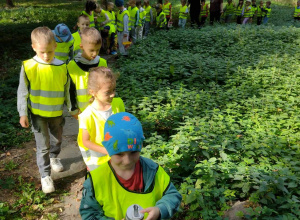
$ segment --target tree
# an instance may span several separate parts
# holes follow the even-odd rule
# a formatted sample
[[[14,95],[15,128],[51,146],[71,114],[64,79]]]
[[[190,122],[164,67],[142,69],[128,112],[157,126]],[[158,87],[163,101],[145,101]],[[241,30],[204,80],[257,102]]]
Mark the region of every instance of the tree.
[[[12,1],[13,0],[6,0],[6,5],[9,7],[14,7],[14,5]]]

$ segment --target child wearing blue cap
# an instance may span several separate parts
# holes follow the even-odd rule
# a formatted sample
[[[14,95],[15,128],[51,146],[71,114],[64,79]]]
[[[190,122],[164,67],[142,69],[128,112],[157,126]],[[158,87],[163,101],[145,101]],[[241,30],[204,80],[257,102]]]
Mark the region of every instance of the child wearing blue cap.
[[[124,219],[128,208],[135,204],[140,206],[144,209],[138,212],[144,214],[146,220],[171,218],[177,211],[182,198],[171,181],[169,176],[161,167],[151,160],[140,156],[142,145],[144,138],[142,126],[138,119],[130,113],[122,112],[113,115],[108,118],[104,127],[104,135],[105,139],[102,143],[111,158],[110,160],[88,174],[89,178],[84,183],[83,195],[80,207],[80,212],[82,219]]]
[[[74,39],[67,25],[63,24],[58,24],[52,32],[54,34],[57,45],[56,49],[55,50],[55,57],[60,60],[66,63],[73,58],[73,49]]]

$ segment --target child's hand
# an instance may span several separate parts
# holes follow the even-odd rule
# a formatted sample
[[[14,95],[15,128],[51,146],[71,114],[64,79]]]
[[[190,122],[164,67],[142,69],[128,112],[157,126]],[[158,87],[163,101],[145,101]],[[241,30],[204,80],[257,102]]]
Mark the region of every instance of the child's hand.
[[[150,207],[145,209],[144,209],[139,212],[144,213],[148,213],[148,218],[147,216],[146,220],[155,220],[159,219],[160,215],[160,211],[158,207]]]
[[[126,36],[127,38],[127,34],[123,34],[124,39]]]
[[[22,127],[27,128],[29,127],[29,123],[28,118],[27,116],[21,116],[20,119],[20,121],[19,121]]]

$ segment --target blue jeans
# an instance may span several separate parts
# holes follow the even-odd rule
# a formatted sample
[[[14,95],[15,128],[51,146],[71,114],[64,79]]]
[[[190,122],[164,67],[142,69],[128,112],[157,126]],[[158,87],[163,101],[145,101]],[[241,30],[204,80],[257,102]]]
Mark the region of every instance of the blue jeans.
[[[150,31],[150,21],[146,21],[144,25],[144,37],[147,37]]]
[[[185,28],[186,20],[186,19],[179,18],[178,26],[181,28]]]
[[[268,17],[264,17],[263,22],[263,24],[266,24],[268,22],[269,18]]]
[[[63,116],[53,117],[43,117],[30,113],[32,125],[32,130],[34,134],[36,142],[36,151],[37,163],[41,177],[50,176],[51,172],[50,162],[50,158],[56,158],[59,153],[60,153],[62,140],[63,127],[65,123]]]

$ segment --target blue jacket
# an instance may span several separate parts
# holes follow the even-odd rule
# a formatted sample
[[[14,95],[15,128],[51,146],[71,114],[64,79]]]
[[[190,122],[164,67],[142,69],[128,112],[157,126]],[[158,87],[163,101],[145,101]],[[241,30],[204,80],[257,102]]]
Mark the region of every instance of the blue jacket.
[[[93,190],[92,183],[89,177],[84,183],[83,187],[83,191],[81,203],[79,211],[83,220],[111,220],[111,218],[106,217],[102,208],[95,198]],[[181,202],[182,197],[173,184],[170,182],[169,186],[165,192],[162,198],[158,201],[157,201],[155,206],[159,208],[161,214],[160,219],[166,219],[171,218],[175,214],[178,209]],[[140,157],[140,160],[143,171],[143,178],[145,186],[145,191],[147,191],[153,182],[155,177],[156,172],[158,165],[150,159],[142,157]]]

